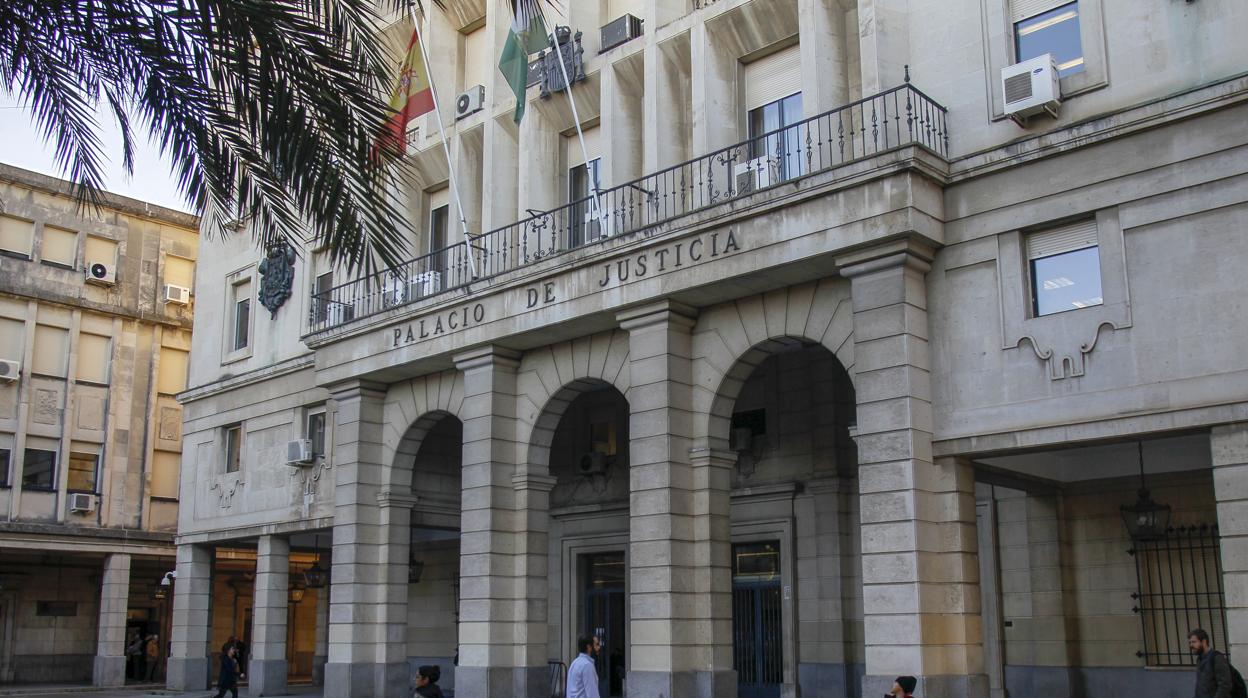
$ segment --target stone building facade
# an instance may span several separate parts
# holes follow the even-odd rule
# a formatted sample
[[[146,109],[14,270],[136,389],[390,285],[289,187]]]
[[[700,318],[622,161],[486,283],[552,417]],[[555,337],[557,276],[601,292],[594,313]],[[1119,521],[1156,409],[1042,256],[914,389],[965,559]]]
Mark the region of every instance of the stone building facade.
[[[100,210],[80,212],[67,182],[0,165],[0,424],[0,683],[93,681],[98,686],[116,686],[140,668],[127,663],[123,647],[139,635],[161,637],[161,662],[166,657],[173,596],[160,583],[174,568],[173,536],[177,523],[183,411],[174,396],[186,387],[193,309],[192,288],[198,244],[198,217],[105,193]],[[166,288],[186,289],[169,302]]]
[[[625,0],[570,4],[568,65],[584,149],[553,56],[537,60],[522,123],[496,66],[510,19],[472,0],[432,13],[425,27],[469,239],[463,239],[436,123],[427,116],[410,125],[412,261],[369,278],[331,267],[318,250],[298,250],[292,297],[272,314],[252,312],[262,256],[244,237],[220,243],[199,269],[194,365],[187,391],[171,683],[205,686],[220,636],[222,550],[254,550],[253,691],[280,694],[290,674],[290,637],[313,643],[312,674],[330,696],[404,696],[416,665],[436,662],[458,697],[551,696],[582,632],[603,637],[598,667],[604,696],[879,696],[899,673],[919,676],[921,696],[1171,695],[1191,682],[1181,634],[1199,624],[1236,657],[1248,644],[1245,475],[1248,471],[1248,326],[1241,322],[1248,196],[1248,49],[1234,39],[1248,26],[1248,9],[1233,0],[1182,2],[971,0]],[[1062,104],[1021,124],[1006,116],[1001,69],[1038,53],[1055,53]],[[1131,538],[1121,507],[1135,505],[1142,482],[1170,514],[1158,535]],[[318,592],[315,626],[291,633],[281,595],[302,585]],[[454,94],[484,88],[484,108],[456,113]],[[639,27],[599,29],[627,13],[644,20]],[[330,571],[327,587],[302,574],[311,563]],[[387,30],[400,45],[412,28],[400,19]]]

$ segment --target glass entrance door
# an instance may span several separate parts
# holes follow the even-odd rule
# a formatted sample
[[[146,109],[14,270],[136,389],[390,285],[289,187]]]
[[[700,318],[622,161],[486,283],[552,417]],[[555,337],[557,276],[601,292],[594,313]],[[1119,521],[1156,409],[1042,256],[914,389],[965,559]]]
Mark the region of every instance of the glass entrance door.
[[[582,557],[582,577],[585,581],[584,595],[583,632],[598,637],[601,643],[601,649],[596,661],[600,696],[622,696],[625,676],[626,620],[625,563],[624,554],[620,552],[587,555]]]
[[[778,541],[733,544],[733,664],[738,676],[738,698],[779,698],[783,681],[783,625],[779,546]]]

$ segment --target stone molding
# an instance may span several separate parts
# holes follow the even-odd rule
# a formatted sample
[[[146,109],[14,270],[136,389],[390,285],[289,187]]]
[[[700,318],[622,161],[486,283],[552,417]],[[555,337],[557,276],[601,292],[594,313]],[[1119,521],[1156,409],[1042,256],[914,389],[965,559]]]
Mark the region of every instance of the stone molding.
[[[931,262],[935,257],[935,248],[912,237],[902,239],[866,248],[838,256],[835,261],[841,276],[851,278],[880,270],[904,265],[926,274],[931,268]]]
[[[488,345],[457,354],[451,357],[453,363],[459,370],[464,371],[493,365],[518,367],[521,356],[519,352],[496,345]]]
[[[618,312],[616,318],[621,328],[630,332],[637,329],[660,323],[669,323],[678,326],[694,327],[698,313],[697,309],[672,300],[663,300]]]

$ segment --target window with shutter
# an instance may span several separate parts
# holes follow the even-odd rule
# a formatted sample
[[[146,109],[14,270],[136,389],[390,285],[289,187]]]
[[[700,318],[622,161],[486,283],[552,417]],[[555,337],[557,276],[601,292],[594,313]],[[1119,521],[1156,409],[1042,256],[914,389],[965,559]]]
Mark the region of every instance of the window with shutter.
[[[1065,311],[1099,305],[1103,302],[1097,226],[1094,218],[1028,234],[1026,238],[1025,249],[1029,264],[1033,313],[1037,317]]]

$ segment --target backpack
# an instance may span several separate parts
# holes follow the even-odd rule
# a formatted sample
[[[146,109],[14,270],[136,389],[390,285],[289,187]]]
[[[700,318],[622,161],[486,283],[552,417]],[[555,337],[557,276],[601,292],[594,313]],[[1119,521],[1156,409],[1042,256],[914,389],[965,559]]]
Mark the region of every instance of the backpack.
[[[1230,664],[1228,659],[1228,666],[1232,677],[1231,698],[1248,698],[1248,688],[1243,677],[1240,673],[1234,666]]]

